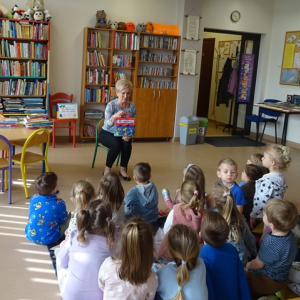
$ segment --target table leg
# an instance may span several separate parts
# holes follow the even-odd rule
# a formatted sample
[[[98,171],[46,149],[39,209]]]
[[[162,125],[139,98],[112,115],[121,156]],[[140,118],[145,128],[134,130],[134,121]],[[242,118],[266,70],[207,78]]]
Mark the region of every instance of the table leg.
[[[288,123],[289,113],[285,113],[284,123],[283,128],[282,137],[281,144],[285,146],[286,142],[287,134],[287,129]]]

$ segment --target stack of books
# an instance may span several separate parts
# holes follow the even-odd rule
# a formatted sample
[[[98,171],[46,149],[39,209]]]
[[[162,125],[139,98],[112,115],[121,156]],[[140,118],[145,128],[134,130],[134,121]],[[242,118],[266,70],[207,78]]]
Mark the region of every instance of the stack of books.
[[[102,111],[98,109],[85,109],[84,112],[84,119],[87,120],[97,120],[95,121],[102,119],[103,117],[103,111]]]
[[[28,114],[25,118],[24,116],[24,122],[25,128],[30,129],[48,128],[52,128],[53,123],[52,121],[47,114],[33,114],[29,115]]]
[[[24,113],[24,107],[22,103],[22,99],[18,98],[3,98],[3,102],[4,110],[6,113],[16,113],[21,114],[19,113]]]
[[[43,104],[43,98],[24,98],[23,100],[24,112],[27,114],[33,114],[31,113],[37,114],[35,113],[41,114],[45,114],[46,111],[45,110]]]
[[[84,124],[83,133],[84,136],[89,137],[95,137],[96,131],[95,126],[90,124]]]
[[[0,126],[1,130],[3,128],[14,128],[18,127],[17,120],[16,118],[0,118]]]

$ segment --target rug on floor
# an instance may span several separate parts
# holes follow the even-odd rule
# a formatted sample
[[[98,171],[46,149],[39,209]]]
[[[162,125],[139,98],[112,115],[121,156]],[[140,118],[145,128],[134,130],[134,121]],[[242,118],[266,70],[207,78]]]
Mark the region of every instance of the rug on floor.
[[[239,136],[224,136],[222,137],[206,137],[205,139],[205,143],[207,143],[216,147],[243,147],[256,146],[256,141],[255,140]],[[258,142],[257,146],[264,146],[267,144]]]

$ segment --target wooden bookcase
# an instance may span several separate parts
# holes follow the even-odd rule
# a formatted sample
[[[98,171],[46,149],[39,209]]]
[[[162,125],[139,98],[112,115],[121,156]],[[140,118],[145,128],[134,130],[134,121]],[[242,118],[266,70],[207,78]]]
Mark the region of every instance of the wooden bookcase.
[[[176,36],[142,33],[96,28],[84,28],[82,71],[82,83],[80,109],[80,136],[83,140],[95,138],[95,126],[102,116],[96,111],[100,110],[104,113],[106,104],[114,94],[115,82],[123,76],[132,81],[134,88],[134,93],[131,100],[137,105],[137,115],[136,138],[169,138],[173,136],[176,101],[179,57],[180,51],[180,37]]]
[[[50,47],[50,23],[39,21],[32,21],[0,18],[0,60],[1,64],[0,87],[0,93],[1,109],[4,116],[21,116],[34,113],[48,113],[49,83],[49,69]]]

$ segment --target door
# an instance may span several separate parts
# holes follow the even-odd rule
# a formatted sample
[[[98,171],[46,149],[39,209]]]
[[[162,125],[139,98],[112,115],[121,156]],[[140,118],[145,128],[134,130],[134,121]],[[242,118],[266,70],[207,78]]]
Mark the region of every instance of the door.
[[[198,97],[197,112],[197,116],[202,117],[208,117],[210,94],[212,75],[213,64],[214,50],[215,42],[215,38],[203,38],[202,57],[201,64],[200,77]]]
[[[245,116],[252,114],[253,105],[255,88],[256,79],[257,71],[257,67],[259,55],[260,39],[261,35],[257,34],[243,33],[241,42],[240,65],[241,70],[241,61],[243,53],[250,54],[254,54],[254,59],[251,84],[249,102],[247,103],[242,103],[236,102],[236,105],[234,107],[234,112],[232,132],[233,135],[241,135],[245,134],[246,135],[250,134],[250,130],[251,122],[245,122]],[[237,94],[235,98],[237,100]],[[238,88],[237,91],[238,94]],[[239,83],[239,78],[238,83]]]

